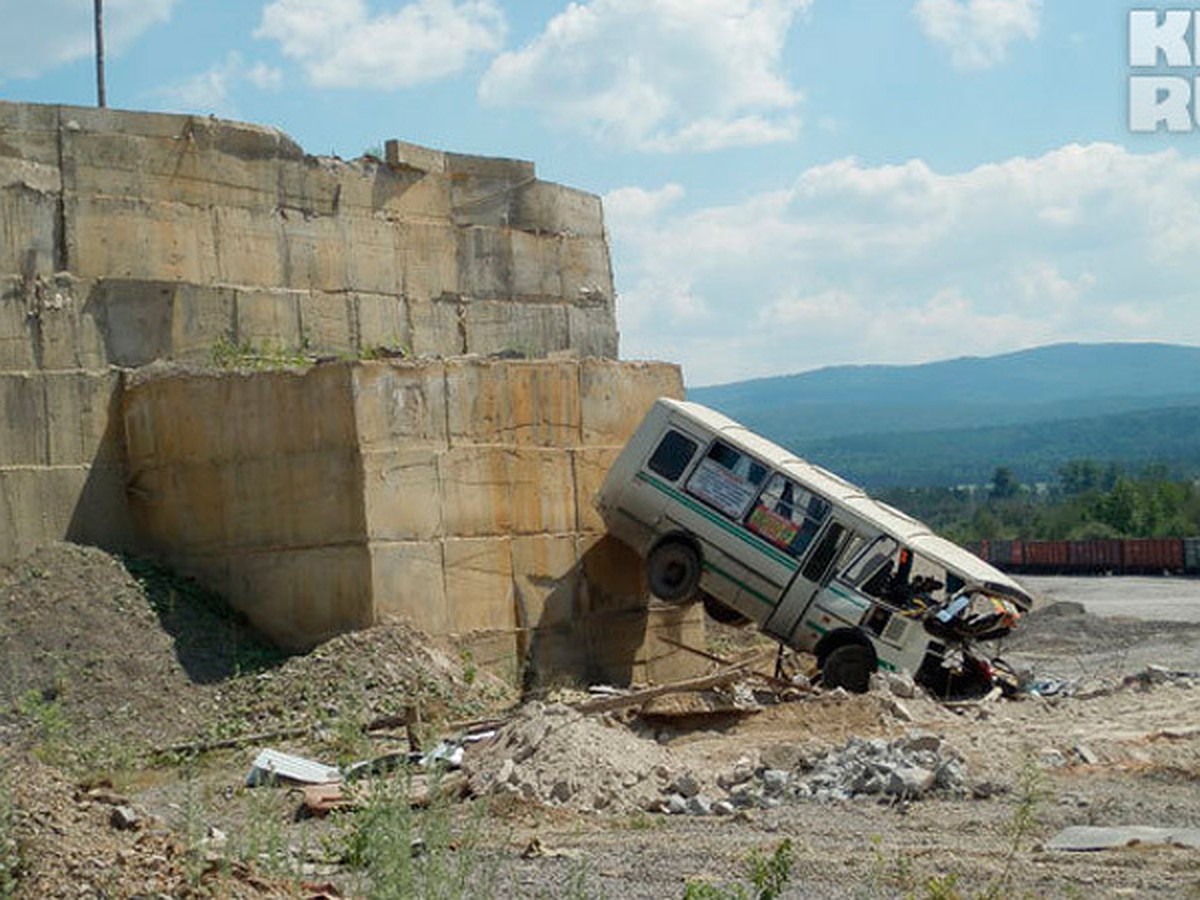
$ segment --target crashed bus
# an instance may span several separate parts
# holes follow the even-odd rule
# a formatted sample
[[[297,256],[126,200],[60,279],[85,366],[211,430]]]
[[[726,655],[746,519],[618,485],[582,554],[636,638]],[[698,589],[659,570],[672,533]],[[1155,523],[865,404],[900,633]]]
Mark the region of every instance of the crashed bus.
[[[612,465],[595,502],[610,532],[642,556],[651,593],[669,604],[702,600],[718,621],[750,620],[764,633],[788,647],[815,655],[823,684],[862,693],[876,669],[905,672],[938,696],[964,696],[992,689],[992,667],[972,651],[974,643],[1004,636],[1033,602],[1017,582],[906,514],[870,497],[860,488],[774,444],[718,412],[696,403],[658,399]]]

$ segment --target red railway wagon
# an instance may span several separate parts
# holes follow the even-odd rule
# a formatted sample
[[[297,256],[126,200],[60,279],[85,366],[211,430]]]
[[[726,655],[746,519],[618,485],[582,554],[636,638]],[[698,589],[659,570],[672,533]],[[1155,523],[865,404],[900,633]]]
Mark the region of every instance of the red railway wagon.
[[[1176,538],[1165,538],[1161,539],[1126,539],[1121,541],[1123,562],[1122,570],[1129,572],[1182,572],[1184,568],[1183,540]]]
[[[1023,546],[1023,564],[1025,569],[1029,571],[1067,571],[1070,567],[1070,557],[1069,542],[1061,540],[1042,540],[1040,541],[1024,541]]]
[[[1121,570],[1123,564],[1122,543],[1119,539],[1095,539],[1091,540],[1077,540],[1068,542],[1068,569],[1074,572],[1116,572]]]

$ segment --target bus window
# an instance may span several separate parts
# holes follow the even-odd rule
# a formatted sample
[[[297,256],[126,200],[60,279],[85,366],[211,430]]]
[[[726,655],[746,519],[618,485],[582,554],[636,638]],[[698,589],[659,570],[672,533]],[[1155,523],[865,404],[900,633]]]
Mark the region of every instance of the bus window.
[[[698,446],[696,442],[672,429],[662,439],[650,459],[647,465],[650,470],[672,482],[677,481],[690,462]]]
[[[803,569],[803,577],[810,582],[822,582],[834,558],[837,554],[838,548],[845,531],[844,527],[835,521],[826,531],[819,544],[809,558]]]
[[[767,474],[766,466],[744,453],[717,440],[689,478],[687,491],[729,516],[740,519]]]
[[[842,577],[848,584],[857,587],[880,571],[885,562],[889,562],[899,547],[898,543],[890,536],[882,535],[870,544],[851,564],[843,573]]]
[[[830,503],[781,475],[774,474],[746,519],[748,528],[796,557],[802,556],[828,516],[831,508]]]

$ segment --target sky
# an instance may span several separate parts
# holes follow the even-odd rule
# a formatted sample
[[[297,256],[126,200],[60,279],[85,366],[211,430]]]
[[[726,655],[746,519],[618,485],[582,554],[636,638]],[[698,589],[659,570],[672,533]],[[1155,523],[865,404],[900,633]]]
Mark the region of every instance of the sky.
[[[690,386],[801,372],[828,365],[920,362],[967,355],[983,356],[1061,341],[1151,340],[1200,345],[1200,132],[1166,120],[1152,133],[1130,127],[1133,80],[1162,75],[1190,92],[1193,32],[1167,28],[1169,4],[1112,0],[192,0],[104,0],[108,104],[120,108],[208,114],[277,126],[312,153],[354,158],[393,137],[456,152],[534,160],[540,177],[601,195],[612,248],[622,357],[678,361]],[[91,0],[0,0],[0,100],[94,105]],[[1130,65],[1130,10],[1156,8],[1163,33],[1157,69]]]

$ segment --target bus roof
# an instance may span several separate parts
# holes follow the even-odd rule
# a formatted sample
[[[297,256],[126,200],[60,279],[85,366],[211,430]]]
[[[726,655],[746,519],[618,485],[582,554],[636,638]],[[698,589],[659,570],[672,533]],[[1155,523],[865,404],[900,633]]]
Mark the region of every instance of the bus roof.
[[[660,398],[658,403],[686,417],[744,449],[764,459],[799,482],[891,536],[918,555],[957,574],[969,583],[977,584],[1009,597],[1026,609],[1033,603],[1031,597],[1017,582],[958,545],[938,535],[924,523],[893,507],[869,496],[864,489],[819,466],[801,458],[724,415],[698,403]]]

